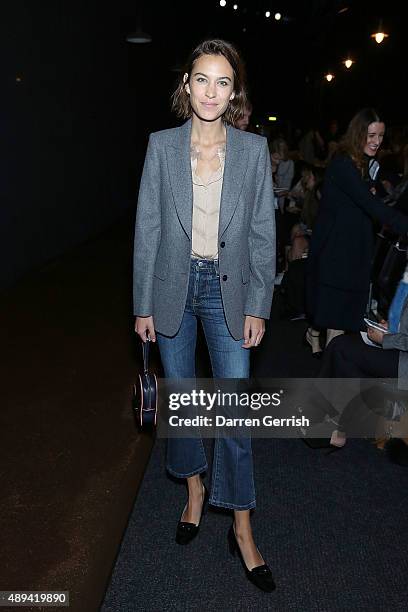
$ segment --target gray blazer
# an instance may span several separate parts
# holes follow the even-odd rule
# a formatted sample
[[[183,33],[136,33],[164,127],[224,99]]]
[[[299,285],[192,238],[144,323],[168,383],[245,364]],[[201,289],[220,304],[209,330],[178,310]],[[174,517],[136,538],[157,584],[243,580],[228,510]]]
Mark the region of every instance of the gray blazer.
[[[193,194],[190,154],[191,119],[180,127],[157,132],[150,135],[140,187],[136,219],[134,253],[134,314],[140,316],[153,316],[155,328],[161,334],[174,336],[180,327],[187,297],[191,254]],[[266,138],[227,126],[226,151],[219,224],[219,264],[222,298],[227,324],[231,335],[236,339],[242,339],[245,314],[269,320],[275,272],[275,225],[270,158]]]
[[[400,320],[400,324],[398,333],[390,333],[384,335],[382,345],[383,349],[399,349],[398,381],[398,387],[401,389],[408,390],[408,298],[403,305]]]

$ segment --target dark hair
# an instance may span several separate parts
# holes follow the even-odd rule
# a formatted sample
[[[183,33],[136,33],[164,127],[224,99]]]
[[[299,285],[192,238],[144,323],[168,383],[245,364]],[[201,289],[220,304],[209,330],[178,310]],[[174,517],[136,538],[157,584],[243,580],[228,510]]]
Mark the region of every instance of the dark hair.
[[[365,161],[363,149],[367,139],[367,134],[369,125],[374,122],[382,122],[377,112],[372,108],[364,108],[354,115],[349,124],[346,132],[340,142],[338,152],[350,156],[362,173],[366,164]]]
[[[237,49],[229,42],[219,39],[204,40],[192,52],[186,63],[182,72],[176,89],[172,96],[172,110],[176,113],[178,117],[185,119],[191,117],[192,113],[192,109],[189,96],[186,91],[183,76],[187,73],[189,79],[195,62],[203,55],[221,55],[228,61],[232,68],[234,80],[234,90],[235,96],[229,103],[223,117],[225,122],[234,126],[237,120],[244,114],[248,101],[246,87],[246,76],[244,64]]]

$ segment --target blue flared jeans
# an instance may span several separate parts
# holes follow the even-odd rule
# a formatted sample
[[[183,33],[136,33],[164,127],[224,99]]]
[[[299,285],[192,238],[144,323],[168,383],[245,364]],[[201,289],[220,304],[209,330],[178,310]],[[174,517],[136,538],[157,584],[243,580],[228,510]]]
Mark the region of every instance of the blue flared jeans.
[[[191,259],[188,293],[181,326],[175,336],[170,337],[157,333],[160,354],[166,378],[195,378],[195,356],[198,318],[202,323],[210,357],[214,378],[249,378],[250,350],[242,348],[243,340],[236,340],[231,336],[226,323],[221,294],[218,261]],[[247,510],[255,507],[255,493],[251,444],[250,438],[231,438],[215,437],[210,500],[211,505],[238,510]],[[198,437],[193,439],[179,438],[169,438],[167,446],[167,469],[173,476],[184,478],[207,471],[208,466],[202,439]]]

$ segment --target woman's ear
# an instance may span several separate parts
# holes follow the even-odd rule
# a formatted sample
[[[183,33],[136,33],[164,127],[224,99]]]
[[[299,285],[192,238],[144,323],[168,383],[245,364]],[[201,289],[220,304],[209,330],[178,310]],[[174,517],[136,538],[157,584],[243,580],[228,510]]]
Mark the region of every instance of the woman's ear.
[[[183,81],[187,94],[190,94],[190,89],[188,81],[189,76],[188,73],[185,73],[183,77]]]
[[[232,92],[229,99],[231,102],[235,97],[235,92]]]

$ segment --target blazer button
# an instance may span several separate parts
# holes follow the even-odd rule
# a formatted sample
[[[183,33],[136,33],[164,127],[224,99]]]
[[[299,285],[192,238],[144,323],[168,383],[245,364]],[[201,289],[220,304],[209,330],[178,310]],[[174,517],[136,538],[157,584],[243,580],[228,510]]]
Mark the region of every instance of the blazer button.
[[[220,247],[223,248],[225,247],[225,243],[223,240],[220,244]]]
[[[223,275],[222,280],[225,281],[227,280],[228,276],[227,275]]]

